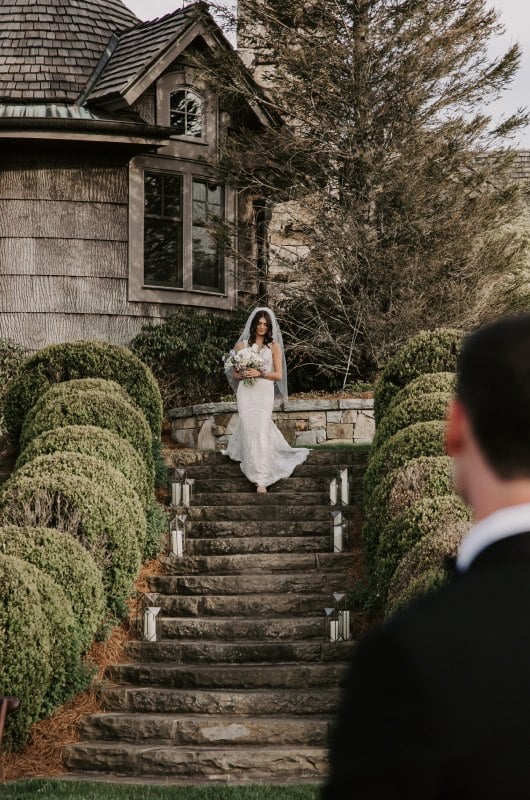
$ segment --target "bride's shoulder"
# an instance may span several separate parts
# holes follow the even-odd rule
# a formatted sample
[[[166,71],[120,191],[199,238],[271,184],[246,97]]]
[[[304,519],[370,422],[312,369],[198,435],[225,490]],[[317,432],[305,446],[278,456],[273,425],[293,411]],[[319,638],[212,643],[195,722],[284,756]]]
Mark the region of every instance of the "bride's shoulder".
[[[279,343],[274,340],[269,344],[270,348],[273,352],[275,351],[277,352],[281,351],[281,347],[280,347]]]

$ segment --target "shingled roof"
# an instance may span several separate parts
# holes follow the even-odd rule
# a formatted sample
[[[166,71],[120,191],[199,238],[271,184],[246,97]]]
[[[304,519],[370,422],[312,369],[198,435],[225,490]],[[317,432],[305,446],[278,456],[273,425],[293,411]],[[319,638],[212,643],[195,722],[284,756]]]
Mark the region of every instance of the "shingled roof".
[[[115,97],[123,97],[138,77],[142,75],[149,66],[157,61],[171,46],[197,19],[199,9],[202,9],[202,4],[195,4],[153,21],[147,22],[121,35],[109,59],[98,76],[86,98],[86,102],[95,103],[106,101]]]
[[[141,21],[119,0],[2,0],[0,7],[0,100],[30,102],[41,101],[59,101],[74,102],[85,88],[111,37],[137,25]]]

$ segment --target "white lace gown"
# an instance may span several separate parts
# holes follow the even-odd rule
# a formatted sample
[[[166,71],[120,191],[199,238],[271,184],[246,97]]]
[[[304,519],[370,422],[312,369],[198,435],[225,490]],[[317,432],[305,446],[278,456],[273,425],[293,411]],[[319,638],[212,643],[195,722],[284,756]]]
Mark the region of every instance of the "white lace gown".
[[[306,448],[291,448],[272,420],[272,415],[274,400],[274,381],[259,378],[249,387],[241,380],[237,388],[238,422],[227,448],[223,453],[235,461],[239,461],[242,471],[251,483],[262,486],[269,486],[281,479],[290,476],[296,467],[305,461],[311,451]],[[264,347],[260,353],[264,363],[264,371],[273,372],[272,352],[269,347]]]

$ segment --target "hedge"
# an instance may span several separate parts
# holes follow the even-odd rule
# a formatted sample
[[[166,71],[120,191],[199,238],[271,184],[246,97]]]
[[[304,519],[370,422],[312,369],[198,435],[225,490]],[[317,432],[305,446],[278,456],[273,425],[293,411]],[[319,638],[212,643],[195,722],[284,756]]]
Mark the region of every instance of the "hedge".
[[[80,628],[83,652],[89,648],[103,620],[105,611],[105,597],[101,571],[91,556],[82,545],[66,533],[47,528],[39,528],[8,526],[0,528],[0,554],[16,557],[35,566],[47,574],[61,587],[71,604],[73,612]]]
[[[422,374],[407,384],[401,389],[394,396],[387,409],[385,416],[391,412],[395,406],[412,397],[417,397],[435,392],[439,392],[446,393],[453,396],[456,384],[456,374],[452,372],[439,372],[437,373],[428,373]],[[385,421],[383,416],[381,422]]]
[[[400,515],[390,520],[381,532],[377,554],[377,559],[375,576],[379,594],[382,598],[386,598],[387,593],[390,582],[399,562],[405,553],[412,548],[414,544],[427,535],[431,535],[444,527],[448,528],[459,522],[467,522],[472,518],[469,509],[457,495],[452,494],[433,498],[425,498],[413,504]]]
[[[444,422],[438,421],[417,422],[396,433],[383,443],[370,460],[363,481],[363,488],[365,508],[369,506],[371,494],[386,475],[413,459],[423,456],[439,456],[445,453],[444,443],[446,426]]]
[[[429,576],[429,582],[434,575],[438,586],[439,577],[447,575],[445,560],[448,556],[455,557],[462,539],[469,527],[469,521],[458,521],[451,524],[443,524],[440,529],[425,537],[415,544],[401,559],[395,571],[389,584],[387,605],[388,612],[392,612],[421,593],[421,584],[417,580],[422,576]]]
[[[140,566],[141,558],[137,532],[131,522],[124,505],[94,482],[85,477],[58,473],[47,476],[22,477],[15,473],[0,493],[0,525],[13,524],[21,526],[50,527],[66,531],[76,538],[92,555],[96,563],[102,570],[108,608],[120,616],[126,613],[125,601],[131,591]]]
[[[77,388],[72,389],[67,384],[63,383],[52,387],[36,402],[22,429],[20,440],[21,448],[25,448],[30,441],[45,432],[55,428],[73,425],[92,425],[110,430],[128,441],[143,457],[149,470],[153,470],[152,439],[150,431],[144,416],[132,403],[114,393],[112,388],[108,391]]]
[[[146,541],[144,549],[144,557],[147,559],[153,559],[157,557],[165,543],[165,539],[168,529],[168,514],[160,504],[154,502],[146,509],[146,518],[147,526]]]
[[[401,467],[390,472],[375,489],[365,507],[365,523],[363,529],[363,540],[368,571],[373,573],[381,530],[389,519],[401,514],[409,506],[425,497],[429,498],[451,494],[453,489],[452,459],[446,456],[423,456],[409,461]]]
[[[39,717],[45,695],[49,688],[51,676],[51,656],[52,648],[46,610],[42,606],[35,573],[30,573],[25,563],[19,559],[0,555],[0,661],[0,671],[3,693],[19,697],[20,706],[16,713],[9,716],[5,734],[5,745],[18,745],[24,742],[31,726]]]
[[[0,432],[3,431],[4,425],[3,415],[4,409],[5,396],[10,383],[15,377],[21,365],[24,361],[26,357],[26,351],[18,344],[8,339],[0,338]]]
[[[388,599],[385,611],[385,616],[390,616],[403,608],[410,603],[430,592],[435,591],[443,587],[448,582],[448,574],[443,567],[435,567],[425,570],[413,577],[409,583],[403,588],[402,592]]]
[[[72,425],[61,428],[55,428],[45,432],[30,441],[18,457],[16,468],[20,468],[38,456],[61,452],[79,453],[95,457],[107,462],[122,473],[132,485],[147,509],[153,499],[153,475],[136,449],[129,442],[110,430],[91,425]]]
[[[16,471],[15,479],[27,477],[44,477],[59,474],[84,477],[97,484],[100,489],[121,504],[131,526],[136,532],[137,540],[142,553],[146,542],[146,520],[143,508],[138,496],[129,482],[120,471],[98,458],[82,454],[63,452],[58,452],[53,454],[38,456]],[[5,485],[9,486],[10,481]]]
[[[441,329],[421,332],[406,342],[398,351],[384,369],[376,386],[374,398],[374,405],[376,424],[381,421],[392,399],[402,388],[423,373],[450,372],[456,372],[457,357],[462,343],[463,331],[452,329]]]
[[[39,351],[23,363],[16,378],[8,389],[5,402],[5,423],[11,435],[17,440],[27,413],[51,384],[60,383],[74,379],[91,377],[109,379],[117,382],[124,388],[144,414],[154,437],[160,436],[162,423],[162,403],[159,388],[150,370],[129,349],[101,342],[89,341],[79,341],[49,346]]]
[[[411,397],[392,407],[384,417],[378,427],[372,446],[377,449],[388,439],[396,433],[412,424],[419,422],[438,420],[443,422],[447,416],[447,412],[452,395],[440,392],[434,392]]]

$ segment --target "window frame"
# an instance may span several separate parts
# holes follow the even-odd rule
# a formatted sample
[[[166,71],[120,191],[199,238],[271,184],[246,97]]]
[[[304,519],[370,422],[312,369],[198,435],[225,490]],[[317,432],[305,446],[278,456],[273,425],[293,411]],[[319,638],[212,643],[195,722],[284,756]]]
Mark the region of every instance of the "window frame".
[[[196,162],[152,155],[136,157],[130,164],[129,177],[129,268],[128,299],[132,301],[208,307],[231,310],[236,305],[236,267],[233,259],[227,254],[223,254],[224,292],[193,288],[192,260],[193,196],[193,179],[215,183],[206,165]],[[145,283],[143,255],[144,245],[144,180],[145,172],[177,175],[182,176],[182,213],[183,243],[182,252],[183,288],[155,286]],[[237,194],[233,188],[223,185],[223,204],[224,218],[236,228]]]
[[[207,121],[207,114],[205,98],[196,88],[188,85],[179,85],[177,86],[172,86],[167,92],[168,117],[169,127],[173,130],[171,123],[171,100],[172,96],[178,93],[182,93],[191,95],[199,101],[200,105],[201,127],[201,131],[199,135],[184,133],[175,133],[171,135],[181,140],[181,139],[199,144],[206,141]],[[187,111],[185,117],[187,122]]]

